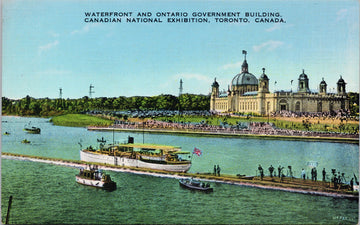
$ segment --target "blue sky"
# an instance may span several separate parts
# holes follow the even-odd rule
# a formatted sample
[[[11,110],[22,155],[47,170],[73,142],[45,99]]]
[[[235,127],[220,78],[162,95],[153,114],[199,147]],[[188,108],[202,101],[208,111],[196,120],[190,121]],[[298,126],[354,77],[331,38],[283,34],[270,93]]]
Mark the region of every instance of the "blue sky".
[[[74,0],[4,0],[3,4],[2,51],[2,96],[18,99],[29,95],[36,98],[59,98],[59,88],[62,88],[63,98],[80,98],[88,95],[90,83],[95,87],[93,97],[142,96],[152,96],[162,94],[179,95],[179,79],[183,80],[183,93],[208,94],[215,76],[220,85],[220,89],[226,89],[234,76],[240,72],[243,59],[242,50],[246,50],[250,72],[259,78],[264,67],[270,80],[270,91],[277,89],[291,89],[290,81],[294,80],[291,88],[296,89],[297,79],[304,69],[310,80],[310,88],[316,90],[323,76],[328,85],[328,91],[332,91],[341,74],[347,84],[347,91],[359,92],[359,3],[355,0],[329,1],[218,1],[214,0],[182,1],[106,1],[92,0],[88,1]],[[124,23],[84,23],[85,12],[152,12],[187,12],[190,18],[193,12],[241,12],[241,17],[247,12],[279,12],[286,23],[256,23],[252,17],[250,23],[215,23],[212,17],[210,23]]]

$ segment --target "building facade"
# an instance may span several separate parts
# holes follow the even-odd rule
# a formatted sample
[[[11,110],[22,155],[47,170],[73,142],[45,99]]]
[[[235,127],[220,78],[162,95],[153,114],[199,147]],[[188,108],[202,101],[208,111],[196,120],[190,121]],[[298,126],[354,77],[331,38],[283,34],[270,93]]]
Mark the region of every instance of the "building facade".
[[[215,79],[212,86],[210,105],[210,110],[218,112],[228,112],[255,113],[261,115],[265,115],[283,110],[297,112],[328,112],[340,110],[349,110],[349,98],[346,93],[346,84],[341,76],[337,83],[337,93],[327,93],[327,85],[324,79],[319,83],[319,92],[313,92],[309,90],[309,79],[303,70],[298,79],[297,91],[276,91],[272,94],[269,89],[269,79],[265,72],[265,68],[262,69],[263,73],[258,78],[248,71],[248,64],[246,60],[246,51],[242,51],[245,55],[244,61],[242,65],[241,72],[233,78],[227,92],[219,93],[219,84]]]

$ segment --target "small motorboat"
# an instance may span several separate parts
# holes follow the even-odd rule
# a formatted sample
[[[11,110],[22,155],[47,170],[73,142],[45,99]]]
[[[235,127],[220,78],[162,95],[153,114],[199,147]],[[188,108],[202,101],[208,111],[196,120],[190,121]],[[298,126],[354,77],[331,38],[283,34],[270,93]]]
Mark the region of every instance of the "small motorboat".
[[[208,192],[212,192],[213,190],[213,188],[211,188],[209,183],[206,183],[199,181],[191,179],[179,179],[179,183],[181,187],[188,188],[188,189],[201,191]]]
[[[26,144],[32,143],[28,140],[26,139],[25,139],[20,142]]]
[[[112,181],[110,175],[108,175],[99,170],[97,166],[89,166],[89,168],[87,169],[80,169],[80,173],[76,175],[76,182],[84,185],[91,186],[108,190],[115,190],[116,188],[116,182]]]
[[[40,134],[41,130],[40,128],[35,127],[31,127],[29,128],[24,128],[25,131],[29,133],[36,134]]]

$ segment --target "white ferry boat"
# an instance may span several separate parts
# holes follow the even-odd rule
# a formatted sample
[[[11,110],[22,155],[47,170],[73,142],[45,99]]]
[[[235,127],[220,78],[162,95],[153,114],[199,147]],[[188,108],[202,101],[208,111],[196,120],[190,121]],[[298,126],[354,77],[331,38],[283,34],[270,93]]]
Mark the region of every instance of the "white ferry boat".
[[[140,168],[145,168],[175,172],[186,172],[190,169],[191,165],[190,152],[185,152],[179,147],[165,145],[147,144],[141,144],[133,143],[133,138],[129,137],[128,143],[120,144],[114,144],[108,145],[100,144],[100,148],[96,149],[89,147],[80,151],[80,159],[83,161],[101,163],[107,164]]]

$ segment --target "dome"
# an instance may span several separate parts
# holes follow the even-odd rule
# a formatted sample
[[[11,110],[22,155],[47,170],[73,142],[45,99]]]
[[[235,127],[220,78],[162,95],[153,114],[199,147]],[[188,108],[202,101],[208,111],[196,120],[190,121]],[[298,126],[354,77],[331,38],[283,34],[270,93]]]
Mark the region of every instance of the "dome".
[[[260,77],[260,79],[262,79],[269,80],[266,74],[262,74]]]
[[[218,88],[219,86],[218,82],[216,81],[216,77],[212,85],[212,87],[214,87]]]
[[[232,82],[232,86],[252,85],[258,85],[258,79],[252,74],[247,72],[243,72],[239,74],[238,74],[233,78]]]
[[[323,77],[322,80],[320,83],[320,85],[327,85]]]
[[[308,80],[308,78],[306,74],[304,73],[304,69],[302,74],[300,74],[299,79],[300,80]]]
[[[344,79],[343,79],[341,75],[340,78],[337,83],[340,84],[341,83],[345,83]]]
[[[263,74],[261,75],[259,79],[262,80],[269,80],[269,79],[265,73],[265,68],[261,69],[263,70]]]

